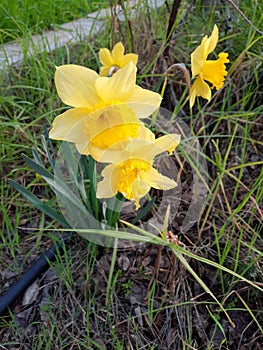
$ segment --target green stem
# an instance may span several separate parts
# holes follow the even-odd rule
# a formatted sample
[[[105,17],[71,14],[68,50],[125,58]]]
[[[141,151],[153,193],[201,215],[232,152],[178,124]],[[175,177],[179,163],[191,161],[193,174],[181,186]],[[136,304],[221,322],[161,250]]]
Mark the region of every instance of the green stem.
[[[108,305],[110,294],[111,293],[112,279],[114,271],[114,267],[115,267],[117,253],[118,243],[118,239],[117,237],[114,241],[114,245],[113,250],[111,263],[108,280],[107,282],[106,293],[106,300],[105,302],[106,306]]]

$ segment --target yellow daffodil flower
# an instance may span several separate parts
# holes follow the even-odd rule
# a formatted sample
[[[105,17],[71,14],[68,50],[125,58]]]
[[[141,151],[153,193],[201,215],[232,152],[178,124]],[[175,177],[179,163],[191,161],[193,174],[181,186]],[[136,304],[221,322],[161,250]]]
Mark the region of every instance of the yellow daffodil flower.
[[[223,52],[219,53],[219,60],[207,60],[208,55],[214,50],[217,44],[218,40],[218,27],[215,25],[212,33],[210,37],[205,36],[202,40],[201,45],[197,47],[191,55],[191,61],[192,77],[197,77],[193,84],[190,90],[190,105],[191,109],[194,104],[196,96],[200,96],[208,100],[212,99],[211,98],[211,89],[215,87],[218,91],[223,85],[224,81],[227,74],[225,63],[229,62],[228,58],[228,54]],[[210,87],[205,81],[211,82],[212,86]]]
[[[155,135],[147,128],[141,125],[137,139],[132,139],[127,147],[120,151],[109,149],[99,156],[99,161],[113,163],[106,166],[102,172],[103,180],[98,183],[97,194],[97,198],[110,198],[114,196],[120,191],[127,200],[134,200],[136,205],[136,210],[140,207],[139,200],[147,194],[151,187],[163,190],[168,190],[177,186],[175,181],[159,173],[153,166],[153,161],[155,156],[163,152],[167,151],[171,153],[180,142],[180,135],[175,134],[171,134],[155,139]]]
[[[100,69],[100,76],[104,76],[105,77],[111,75],[117,71],[118,69],[122,68],[128,64],[129,62],[133,62],[136,66],[137,65],[138,59],[138,55],[131,53],[127,54],[123,54],[125,50],[123,44],[119,41],[113,48],[111,53],[107,48],[104,48],[100,49],[99,54],[99,59],[102,64],[102,66]]]
[[[159,106],[161,102],[161,95],[142,88],[136,85],[136,66],[131,62],[111,77],[100,77],[95,71],[81,66],[73,65],[66,65],[58,67],[55,74],[55,84],[59,95],[62,101],[66,104],[73,107],[55,118],[52,129],[49,134],[51,139],[62,140],[75,143],[79,152],[86,155],[90,154],[93,155],[93,149],[105,149],[116,144],[120,147],[125,147],[129,139],[137,137],[139,128],[141,124],[139,118],[145,118],[152,114]]]

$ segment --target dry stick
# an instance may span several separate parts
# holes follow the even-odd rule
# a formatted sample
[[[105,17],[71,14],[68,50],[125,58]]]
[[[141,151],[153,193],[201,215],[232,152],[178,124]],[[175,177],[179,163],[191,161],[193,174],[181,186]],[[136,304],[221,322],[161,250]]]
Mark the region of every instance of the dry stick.
[[[126,11],[124,6],[124,2],[121,0],[119,0],[119,4],[122,9],[124,17],[125,17],[127,21],[128,27],[130,33],[131,45],[132,52],[135,52],[135,46],[134,37],[133,33],[132,28],[131,20],[127,18]]]
[[[112,1],[113,0],[110,0],[110,6],[112,21],[112,27],[113,25],[112,34],[112,45],[113,47],[116,43],[116,31],[117,33],[116,26],[117,28],[116,24],[117,20],[118,20],[116,8],[117,6],[116,0],[114,0],[114,5]]]
[[[258,28],[254,26],[250,20],[248,18],[240,9],[232,0],[228,0],[228,1],[234,8],[243,18],[258,34],[263,35],[263,32],[258,29]]]
[[[152,275],[151,279],[147,288],[146,296],[145,299],[147,299],[150,292],[151,287],[153,282],[155,279],[158,280],[160,268],[161,256],[162,251],[163,247],[164,246],[158,246],[157,249],[157,256],[156,258],[154,270]]]
[[[172,254],[171,268],[169,278],[170,289],[169,294],[170,300],[172,300],[172,296],[174,295],[175,283],[174,279],[175,275],[175,266],[177,258],[176,258],[175,254]]]
[[[191,81],[190,73],[186,67],[185,64],[181,63],[177,63],[167,68],[167,69],[164,73],[165,77],[166,76],[170,74],[174,73],[174,76],[176,71],[176,70],[180,70],[183,74],[189,90],[189,92],[191,88],[191,84],[190,79]]]
[[[171,13],[169,18],[168,27],[166,33],[166,48],[164,51],[164,57],[168,57],[169,53],[169,41],[171,40],[173,29],[174,31],[174,26],[178,11],[179,8],[181,3],[181,0],[174,0]]]

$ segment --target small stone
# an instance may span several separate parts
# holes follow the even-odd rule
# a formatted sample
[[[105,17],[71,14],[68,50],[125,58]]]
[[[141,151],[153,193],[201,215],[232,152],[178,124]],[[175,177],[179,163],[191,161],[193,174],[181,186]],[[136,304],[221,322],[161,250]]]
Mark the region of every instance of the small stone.
[[[128,270],[130,266],[130,262],[129,258],[124,255],[123,255],[119,257],[118,260],[118,264],[120,268],[124,271],[127,271]]]

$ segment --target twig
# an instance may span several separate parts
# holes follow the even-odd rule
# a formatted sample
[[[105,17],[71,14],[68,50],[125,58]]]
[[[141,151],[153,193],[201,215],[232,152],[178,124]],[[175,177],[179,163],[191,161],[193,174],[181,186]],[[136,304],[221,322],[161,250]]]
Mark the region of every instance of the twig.
[[[169,41],[171,40],[172,34],[173,29],[174,31],[174,26],[177,15],[181,2],[181,0],[174,0],[171,12],[169,19],[168,26],[166,33],[166,48],[164,52],[164,57],[167,57],[169,54]]]
[[[250,20],[248,18],[240,9],[232,0],[228,0],[228,1],[234,8],[243,18],[258,34],[263,35],[263,32],[258,29],[258,28],[254,26]]]

